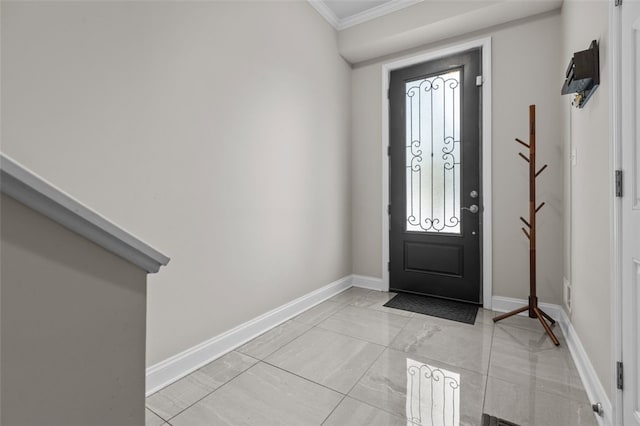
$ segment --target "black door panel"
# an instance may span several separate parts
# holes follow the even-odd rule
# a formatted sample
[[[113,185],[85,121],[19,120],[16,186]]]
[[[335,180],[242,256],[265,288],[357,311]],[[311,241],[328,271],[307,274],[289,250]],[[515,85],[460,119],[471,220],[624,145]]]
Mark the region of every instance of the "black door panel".
[[[390,72],[390,288],[395,291],[402,291],[466,301],[480,304],[482,291],[480,259],[481,236],[480,127],[480,87],[476,86],[476,76],[480,75],[481,55],[479,49]],[[478,210],[468,208],[475,204]]]

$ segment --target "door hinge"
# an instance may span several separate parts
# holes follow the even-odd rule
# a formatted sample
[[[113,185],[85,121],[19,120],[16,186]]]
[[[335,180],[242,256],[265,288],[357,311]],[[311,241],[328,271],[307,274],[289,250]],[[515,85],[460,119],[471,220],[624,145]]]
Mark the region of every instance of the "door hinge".
[[[388,271],[390,271],[390,262],[387,263]]]
[[[389,216],[391,213],[391,206],[392,205],[388,204],[388,207],[387,212]]]
[[[617,375],[616,373],[617,381],[617,389],[619,390],[623,390],[624,381],[623,370],[623,364],[621,361],[616,363],[616,369]]]
[[[476,86],[482,86],[483,84],[483,78],[480,74],[479,76],[476,76]]]
[[[621,6],[623,2],[623,0],[615,0],[614,4],[617,8],[617,6]]]
[[[390,156],[391,154],[391,149],[390,144],[387,149],[387,155]]]
[[[616,170],[615,173],[615,196],[618,197],[622,197],[623,195],[623,177],[622,170]]]

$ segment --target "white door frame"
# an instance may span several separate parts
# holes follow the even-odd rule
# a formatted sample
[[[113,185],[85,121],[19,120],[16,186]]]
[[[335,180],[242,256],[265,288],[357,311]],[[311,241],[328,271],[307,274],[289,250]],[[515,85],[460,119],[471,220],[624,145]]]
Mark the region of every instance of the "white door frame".
[[[629,319],[626,313],[630,311],[629,294],[633,284],[624,281],[624,268],[629,268],[624,259],[623,238],[625,233],[623,217],[624,211],[623,198],[613,197],[611,204],[611,224],[612,300],[611,304],[612,316],[612,366],[613,424],[617,426],[624,426],[626,411],[634,408],[624,407],[624,397],[621,390],[616,389],[616,376],[615,361],[625,361],[624,380],[628,383],[638,372],[638,366],[628,365],[635,360],[624,359],[624,355],[629,351],[623,347],[623,337],[628,331],[624,327],[634,327],[634,323],[625,323],[625,316]],[[610,174],[613,179],[615,170],[623,170],[623,180],[625,185],[623,192],[635,191],[635,177],[630,175],[631,170],[624,170],[624,165],[622,157],[623,147],[623,131],[622,122],[623,108],[629,107],[623,104],[622,91],[623,55],[622,46],[622,18],[623,8],[615,6],[613,1],[609,2],[610,75],[611,95],[610,99],[611,111],[611,132],[612,158]],[[632,143],[629,139],[626,143]]]
[[[387,265],[389,260],[389,217],[387,208],[389,204],[389,170],[387,150],[389,145],[389,101],[387,96],[391,71],[480,47],[482,51],[482,71],[483,79],[482,102],[482,130],[481,141],[482,194],[481,201],[483,208],[482,213],[482,270],[483,302],[484,308],[491,309],[492,297],[492,226],[491,217],[492,201],[491,192],[492,188],[491,167],[491,70],[491,37],[486,37],[422,52],[412,56],[386,63],[382,65],[382,198],[382,291],[389,291],[389,273]]]
[[[610,107],[610,140],[611,158],[609,166],[610,184],[610,217],[611,307],[611,373],[612,417],[613,425],[623,426],[622,397],[622,391],[618,390],[616,385],[617,379],[616,362],[622,360],[622,328],[623,324],[622,309],[622,265],[621,261],[622,243],[622,199],[615,196],[615,171],[621,168],[622,163],[621,152],[622,148],[620,112],[621,104],[621,89],[620,85],[621,71],[621,40],[620,27],[621,21],[620,8],[615,6],[614,1],[609,1],[609,45],[608,64],[610,71],[609,79],[610,91],[609,99]]]

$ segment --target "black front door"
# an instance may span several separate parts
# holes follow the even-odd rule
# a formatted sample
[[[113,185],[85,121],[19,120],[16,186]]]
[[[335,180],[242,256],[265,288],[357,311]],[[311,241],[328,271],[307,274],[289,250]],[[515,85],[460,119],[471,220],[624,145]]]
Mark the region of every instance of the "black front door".
[[[480,85],[476,85],[476,77],[480,75],[480,50],[474,50],[394,71],[390,75],[390,288],[394,291],[408,292],[472,302],[480,304],[482,291],[480,260],[481,235],[480,134]]]

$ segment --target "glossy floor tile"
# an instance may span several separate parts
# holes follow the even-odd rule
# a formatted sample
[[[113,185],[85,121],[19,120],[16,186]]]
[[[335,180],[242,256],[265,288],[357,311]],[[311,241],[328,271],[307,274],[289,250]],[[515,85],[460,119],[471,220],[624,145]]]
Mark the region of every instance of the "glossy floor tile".
[[[437,361],[387,348],[382,355],[348,395],[354,398],[399,416],[404,416],[418,424],[455,424],[456,420],[462,425],[476,425],[481,421],[485,383],[485,375],[452,366]],[[454,403],[457,398],[458,404]]]
[[[340,293],[332,297],[328,300],[335,303],[344,304],[350,304],[362,299],[366,298],[367,295],[373,291],[371,290],[354,287]]]
[[[555,327],[553,330],[561,345],[557,348],[541,326],[536,329],[521,328],[508,326],[499,322],[495,326],[494,337],[494,341],[501,344],[508,345],[525,350],[533,351],[537,351],[560,348],[567,348],[565,340],[559,327]]]
[[[433,426],[444,425],[479,426],[483,412],[511,421],[522,426],[592,426],[597,424],[578,373],[559,327],[554,327],[562,345],[556,348],[538,323],[526,317],[514,317],[495,324],[492,320],[496,313],[479,308],[475,324],[471,325],[383,307],[394,294],[362,289],[350,289],[324,302],[264,334],[148,398],[146,418],[147,426],[272,425],[381,425]]]
[[[494,338],[490,363],[489,376],[509,382],[526,386],[535,385],[536,389],[573,399],[580,402],[587,402],[587,396],[584,390],[579,374],[568,349],[564,346],[545,349],[530,350],[507,343],[499,339]]]
[[[163,419],[168,420],[177,414],[214,390],[216,388],[208,383],[208,379],[204,374],[196,372],[172,384],[147,398],[146,405],[163,418]]]
[[[312,308],[293,318],[293,321],[299,322],[310,325],[315,325],[319,323],[338,311],[344,308],[346,304],[330,301],[325,301]]]
[[[498,314],[492,311],[483,308],[479,308],[478,311],[476,318],[476,323],[480,322],[483,323],[491,325],[494,324],[493,319],[493,318]]]
[[[493,325],[478,322],[474,325],[466,324],[448,320],[421,315],[412,317],[390,346],[394,349],[443,362],[450,365],[487,374],[492,338]]]
[[[293,321],[289,321],[263,334],[237,349],[237,351],[258,359],[263,359],[294,339],[309,330],[312,326],[299,322]]]
[[[368,426],[407,426],[407,422],[404,417],[396,416],[374,407],[351,398],[347,396],[338,406],[323,424],[323,426],[367,425]]]
[[[214,425],[249,426],[292,425],[319,425],[342,399],[342,395],[338,393],[267,364],[261,362],[171,420],[172,426],[195,426]]]
[[[350,305],[358,307],[370,309],[378,311],[390,313],[401,316],[410,317],[414,316],[413,312],[392,308],[383,306],[398,293],[393,293],[377,291],[371,291],[361,298],[359,298],[351,302]]]
[[[581,403],[549,393],[537,390],[536,385],[522,386],[490,377],[488,379],[485,401],[485,413],[508,420],[522,426],[596,426],[597,422],[589,404],[585,402]]]
[[[167,421],[183,410],[210,393],[257,362],[254,358],[232,351],[180,380],[155,393],[147,398],[146,405],[155,413]]]
[[[399,333],[409,320],[410,318],[385,312],[352,306],[347,306],[317,325],[318,327],[365,340],[369,342],[387,346]]]
[[[535,331],[539,331],[541,328],[541,324],[537,318],[531,318],[526,315],[517,315],[501,320],[496,324],[500,325],[519,328],[523,328]],[[497,312],[487,311],[492,313],[492,316],[497,316],[502,313],[495,313]],[[558,330],[557,334],[561,335],[562,333]],[[556,326],[555,329],[560,328]],[[556,331],[554,328],[554,334]]]
[[[322,329],[314,328],[265,359],[266,362],[307,379],[323,385],[342,393],[347,393],[356,383],[384,350],[384,346],[373,344],[365,341]]]
[[[145,408],[145,426],[161,426],[166,424],[164,420],[147,408],[146,410]]]

